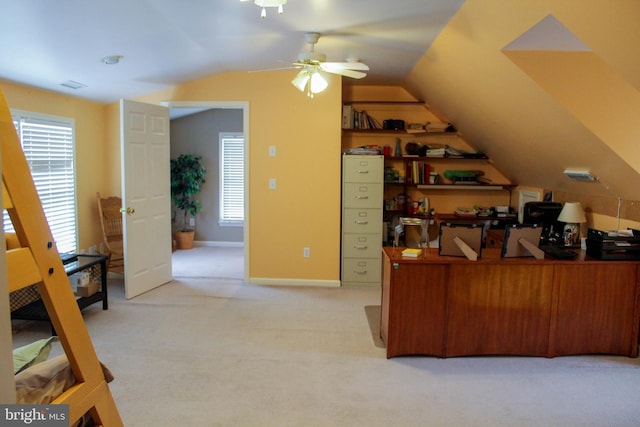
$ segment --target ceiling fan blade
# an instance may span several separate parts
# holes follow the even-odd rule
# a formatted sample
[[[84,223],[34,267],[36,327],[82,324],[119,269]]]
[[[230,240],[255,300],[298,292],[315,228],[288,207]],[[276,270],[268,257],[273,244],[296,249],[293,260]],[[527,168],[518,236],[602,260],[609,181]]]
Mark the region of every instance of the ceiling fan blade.
[[[347,69],[365,71],[369,70],[369,68],[366,64],[359,62],[323,62],[322,67],[328,70],[341,69]]]
[[[290,70],[303,68],[304,64],[297,63],[283,60],[277,60],[278,63],[282,64],[282,66],[276,66],[269,68],[259,69],[253,70],[249,70],[249,73],[264,72],[275,71]]]
[[[351,70],[345,69],[335,69],[333,70],[325,69],[321,65],[321,67],[325,71],[330,73],[337,74],[352,78],[359,79],[360,79],[366,76],[366,73],[358,71]]]
[[[250,73],[256,73],[265,72],[276,71],[289,70],[298,69],[301,67],[297,66],[293,66],[293,65],[288,67],[272,68],[265,69],[251,70],[247,71]]]

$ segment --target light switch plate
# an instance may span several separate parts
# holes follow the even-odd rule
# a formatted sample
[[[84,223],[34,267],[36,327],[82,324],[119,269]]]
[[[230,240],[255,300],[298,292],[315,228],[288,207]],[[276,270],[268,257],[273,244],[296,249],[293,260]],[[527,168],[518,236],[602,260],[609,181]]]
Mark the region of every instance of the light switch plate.
[[[270,178],[269,181],[269,189],[274,190],[276,189],[276,179],[274,178]]]
[[[271,145],[270,147],[269,145],[269,156],[272,157],[276,157],[276,147],[275,145]]]

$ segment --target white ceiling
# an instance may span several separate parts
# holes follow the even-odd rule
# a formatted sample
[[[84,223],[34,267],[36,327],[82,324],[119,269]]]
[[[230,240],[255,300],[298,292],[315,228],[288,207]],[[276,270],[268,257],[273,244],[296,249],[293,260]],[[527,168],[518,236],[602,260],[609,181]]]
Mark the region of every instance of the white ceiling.
[[[356,83],[399,85],[465,0],[289,0],[282,15],[278,15],[275,9],[268,9],[266,19],[260,18],[260,8],[252,3],[235,0],[3,0],[0,18],[0,78],[105,103],[149,93],[204,76],[230,71],[251,71],[283,67],[283,61],[295,61],[299,52],[309,49],[302,36],[308,31],[321,32],[316,51],[326,53],[328,61],[342,61],[355,57],[371,68],[367,77]],[[123,55],[118,65],[105,65],[101,61],[106,55]],[[74,90],[60,85],[69,79],[87,86]]]

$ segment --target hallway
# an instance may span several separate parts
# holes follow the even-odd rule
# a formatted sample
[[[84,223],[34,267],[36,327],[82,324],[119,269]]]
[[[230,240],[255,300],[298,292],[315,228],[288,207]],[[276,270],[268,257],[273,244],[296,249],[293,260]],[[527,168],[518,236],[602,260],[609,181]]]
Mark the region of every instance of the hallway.
[[[178,250],[172,254],[172,271],[174,279],[185,278],[216,278],[238,280],[244,280],[244,247],[226,247],[196,246],[189,250]]]

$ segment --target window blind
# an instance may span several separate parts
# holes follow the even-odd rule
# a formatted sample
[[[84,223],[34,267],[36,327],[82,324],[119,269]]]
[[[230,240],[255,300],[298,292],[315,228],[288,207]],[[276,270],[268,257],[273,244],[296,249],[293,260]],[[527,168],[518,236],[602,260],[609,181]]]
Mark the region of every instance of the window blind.
[[[74,133],[74,121],[70,119],[34,114],[26,112],[11,111],[18,135],[49,225],[59,252],[77,252],[77,226]],[[6,211],[3,211],[3,220],[5,231],[13,232],[13,227]]]
[[[220,206],[219,221],[220,225],[243,225],[244,219],[244,136],[241,134],[227,134],[221,133],[219,138],[220,154]]]

